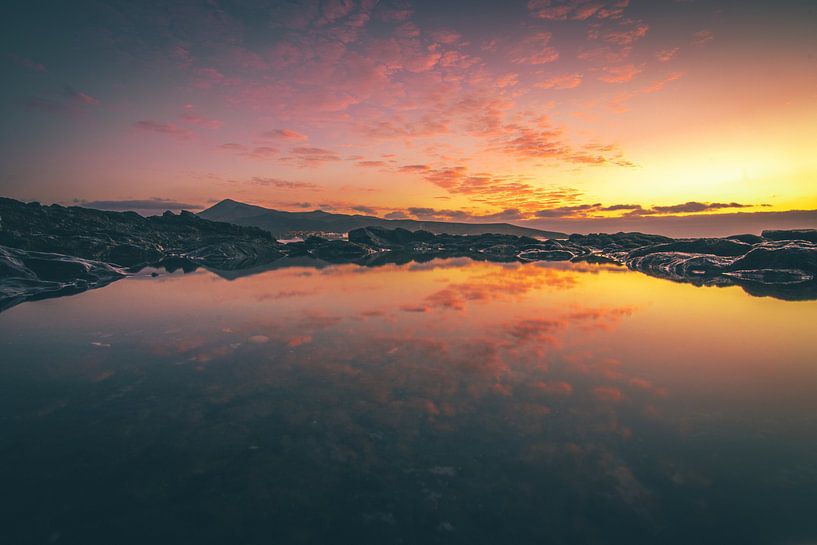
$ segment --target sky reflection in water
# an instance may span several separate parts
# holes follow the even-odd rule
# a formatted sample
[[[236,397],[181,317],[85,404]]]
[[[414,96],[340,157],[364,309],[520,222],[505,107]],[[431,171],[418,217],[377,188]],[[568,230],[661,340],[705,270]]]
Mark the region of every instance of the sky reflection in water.
[[[817,397],[816,302],[791,302],[749,296],[739,288],[695,288],[605,266],[554,264],[504,264],[451,260],[371,269],[348,266],[282,269],[229,281],[209,272],[134,277],[79,296],[24,304],[0,315],[0,474],[3,484],[2,536],[10,543],[626,543],[802,543],[817,540]]]

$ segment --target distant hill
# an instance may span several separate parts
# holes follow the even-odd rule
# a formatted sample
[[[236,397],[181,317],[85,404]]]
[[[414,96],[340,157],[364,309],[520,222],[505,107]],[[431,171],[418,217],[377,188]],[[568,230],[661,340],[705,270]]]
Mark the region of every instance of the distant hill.
[[[568,238],[564,233],[527,228],[505,223],[462,223],[435,221],[403,220],[389,220],[372,216],[337,214],[317,210],[309,212],[294,212],[280,211],[243,203],[228,198],[197,214],[204,219],[258,227],[271,232],[275,237],[282,238],[294,232],[328,232],[345,233],[353,229],[371,226],[377,226],[393,229],[399,227],[413,231],[424,230],[437,234],[477,235],[486,233],[549,238]]]

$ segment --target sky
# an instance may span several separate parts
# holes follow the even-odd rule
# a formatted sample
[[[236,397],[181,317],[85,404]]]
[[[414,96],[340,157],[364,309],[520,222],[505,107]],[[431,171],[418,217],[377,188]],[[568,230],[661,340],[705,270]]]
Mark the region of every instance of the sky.
[[[283,210],[321,210],[388,217],[481,222],[498,221],[575,231],[628,229],[709,232],[757,231],[765,226],[817,227],[817,9],[813,0],[754,1],[750,0],[614,0],[444,1],[360,0],[288,1],[233,0],[141,2],[80,0],[75,2],[8,1],[0,27],[0,196],[154,214],[167,209],[201,209],[228,198]]]

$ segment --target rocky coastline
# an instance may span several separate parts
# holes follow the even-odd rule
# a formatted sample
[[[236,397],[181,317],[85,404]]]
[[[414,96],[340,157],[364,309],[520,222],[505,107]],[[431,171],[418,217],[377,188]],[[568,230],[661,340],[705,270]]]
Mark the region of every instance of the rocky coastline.
[[[368,266],[456,257],[505,262],[563,261],[613,264],[674,281],[713,286],[741,285],[750,294],[788,299],[817,299],[817,230],[765,231],[760,235],[745,234],[722,238],[674,239],[662,236],[637,233],[574,235],[559,240],[500,234],[450,235],[373,226],[350,230],[347,240],[333,240],[317,237],[284,244],[262,229],[207,220],[189,212],[146,217],[130,212],[110,212],[78,207],[46,206],[0,197],[0,311],[29,300],[66,295],[104,286],[148,267],[190,271],[202,266],[215,271],[255,271],[296,257],[299,264],[351,263]]]

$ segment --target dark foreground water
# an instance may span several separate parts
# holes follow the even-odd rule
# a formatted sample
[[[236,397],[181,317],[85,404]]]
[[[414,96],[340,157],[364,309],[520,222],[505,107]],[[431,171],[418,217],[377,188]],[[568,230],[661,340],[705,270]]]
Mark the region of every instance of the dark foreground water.
[[[152,544],[443,543],[526,544],[530,543],[817,544],[817,303],[752,297],[738,288],[696,288],[606,266],[551,264],[497,264],[454,260],[370,269],[353,266],[281,269],[229,280],[209,272],[135,277],[77,296],[20,305],[0,315],[0,543]]]

